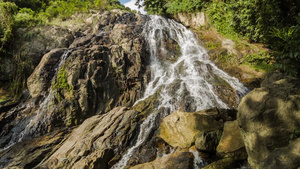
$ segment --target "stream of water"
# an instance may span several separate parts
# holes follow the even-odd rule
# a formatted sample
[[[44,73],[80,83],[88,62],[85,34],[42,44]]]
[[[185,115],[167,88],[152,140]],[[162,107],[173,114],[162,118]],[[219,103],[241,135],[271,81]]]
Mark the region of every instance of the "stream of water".
[[[217,77],[228,83],[234,90],[235,88],[237,94],[241,96],[248,92],[247,88],[242,85],[236,78],[230,76],[210,61],[206,50],[198,44],[198,42],[193,33],[182,25],[170,19],[166,19],[162,17],[153,15],[144,28],[144,35],[149,45],[151,54],[151,81],[147,86],[143,97],[135,103],[135,104],[146,99],[154,94],[159,93],[160,97],[158,109],[163,108],[170,110],[169,113],[162,114],[163,118],[171,113],[179,110],[183,111],[192,112],[198,111],[214,107],[223,108],[228,108],[228,105],[221,100],[215,92],[213,83],[215,78]],[[120,161],[111,168],[115,169],[123,169],[136,151],[144,142],[149,136],[149,134],[153,128],[155,119],[159,113],[155,113],[148,116],[142,124],[136,143],[133,147],[129,148],[126,154],[122,157]],[[181,54],[179,57],[172,60],[161,60],[159,56],[160,52],[158,52],[167,50],[164,45],[168,39],[175,41],[178,45]],[[194,151],[195,161],[195,168],[202,163],[200,157]]]
[[[16,129],[12,129],[12,135],[9,143],[2,149],[0,149],[0,151],[3,151],[7,149],[26,138],[30,138],[34,133],[39,133],[35,130],[39,130],[40,126],[44,124],[48,117],[47,116],[47,111],[49,104],[50,100],[54,97],[51,87],[49,87],[48,91],[43,97],[38,109],[35,111],[33,116],[30,116],[21,122],[21,125],[16,125],[14,128]],[[73,50],[66,50],[60,58],[54,77],[51,81],[51,82],[55,79],[57,75],[59,70],[61,69],[67,58]],[[26,111],[35,106],[32,104],[28,105],[26,105],[26,108],[24,108],[23,112],[27,112]],[[10,112],[8,113],[13,113],[14,109]]]

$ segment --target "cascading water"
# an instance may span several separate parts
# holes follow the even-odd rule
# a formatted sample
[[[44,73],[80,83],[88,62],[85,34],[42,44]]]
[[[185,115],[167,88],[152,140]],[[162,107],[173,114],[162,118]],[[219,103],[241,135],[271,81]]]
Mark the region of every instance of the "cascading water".
[[[5,150],[11,147],[17,143],[22,141],[25,138],[30,138],[32,134],[34,134],[38,129],[39,131],[40,126],[43,125],[47,118],[47,111],[49,104],[50,100],[54,97],[51,87],[49,87],[48,91],[44,96],[41,103],[38,108],[34,113],[33,116],[31,116],[25,119],[20,125],[15,125],[17,126],[13,127],[17,129],[12,129],[12,134],[11,138],[9,142],[1,151]],[[53,81],[57,75],[58,72],[62,67],[72,50],[66,50],[62,56],[61,56],[56,69],[56,74],[55,74],[53,79],[51,80]],[[34,105],[30,104],[31,105],[26,105],[26,107],[22,109],[22,112],[26,112],[29,109],[34,107]],[[10,113],[14,113],[14,109],[9,112]]]
[[[160,97],[159,104],[157,109],[164,108],[170,111],[159,116],[164,117],[173,112],[178,110],[190,112],[198,111],[214,107],[223,108],[228,108],[227,104],[222,101],[215,92],[213,82],[216,77],[220,78],[229,84],[240,96],[244,95],[249,91],[235,78],[230,76],[212,63],[209,59],[207,52],[203,47],[199,46],[197,41],[192,32],[187,29],[182,25],[170,19],[166,19],[159,16],[150,16],[151,20],[147,22],[144,28],[144,36],[149,45],[151,54],[151,81],[147,86],[144,95],[144,97],[137,101],[136,104],[148,98],[153,95],[158,93]],[[155,120],[158,116],[160,112],[149,115],[141,125],[141,128],[135,145],[129,149],[119,162],[112,167],[115,169],[121,169],[125,167],[132,156],[136,151],[145,141],[153,128]],[[175,42],[178,46],[181,54],[176,58],[176,56],[171,59],[161,59],[159,55],[167,49],[166,45],[162,45],[168,40]],[[195,157],[195,167],[202,160]]]

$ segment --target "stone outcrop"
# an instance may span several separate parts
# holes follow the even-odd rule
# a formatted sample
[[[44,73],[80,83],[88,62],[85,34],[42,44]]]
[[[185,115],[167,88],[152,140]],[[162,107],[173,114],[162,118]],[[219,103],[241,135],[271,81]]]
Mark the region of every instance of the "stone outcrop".
[[[18,144],[13,145],[11,149],[9,148],[5,150],[0,151],[0,168],[32,168],[34,167],[41,161],[46,157],[49,157],[54,150],[56,150],[56,146],[66,137],[69,132],[68,130],[59,130],[54,132],[53,132],[37,138],[30,140],[26,140]]]
[[[141,25],[134,25],[137,23],[143,24],[147,18],[139,17],[133,14],[117,12],[106,12],[95,22],[99,22],[98,30],[86,35],[76,39],[71,45],[69,49],[56,49],[51,51],[45,55],[33,73],[28,79],[28,88],[32,97],[37,98],[49,94],[54,96],[51,102],[57,106],[53,108],[49,108],[48,113],[61,124],[72,125],[80,124],[85,119],[95,114],[101,114],[107,112],[117,106],[131,106],[141,96],[141,92],[146,84],[149,77],[149,73],[147,68],[148,58],[149,55],[146,50],[146,45],[141,34],[142,30]],[[108,24],[101,27],[103,23]]]
[[[70,136],[60,147],[57,151],[50,156],[47,160],[42,163],[39,167],[44,168],[58,168],[62,166],[69,168],[77,167],[78,168],[108,168],[113,165],[113,161],[109,162],[116,156],[120,158],[120,154],[126,150],[126,148],[132,144],[135,137],[135,133],[139,124],[140,120],[138,117],[138,111],[130,110],[124,107],[117,107],[106,114],[94,116],[84,121],[77,129],[72,132]]]
[[[43,150],[42,146],[36,147],[25,140],[34,140],[38,138],[42,139],[45,134],[53,133],[58,130],[80,125],[88,118],[98,114],[100,119],[100,114],[104,114],[116,107],[121,106],[132,106],[135,101],[141,97],[142,92],[150,77],[148,65],[149,61],[149,55],[142,33],[144,23],[148,20],[148,16],[124,12],[120,10],[106,11],[108,12],[95,13],[83,23],[84,27],[76,26],[73,28],[47,28],[60,37],[60,33],[67,32],[62,37],[63,39],[52,38],[57,40],[54,45],[38,44],[46,47],[36,52],[30,48],[28,52],[32,51],[37,55],[33,63],[40,62],[34,71],[28,79],[27,84],[29,91],[31,97],[25,99],[20,102],[18,106],[1,108],[6,111],[0,113],[0,150],[7,147],[7,151],[16,152],[20,145],[28,144],[23,153],[16,156],[11,154],[0,157],[1,168],[12,166],[35,166],[44,159],[48,159],[47,153],[55,147],[61,140],[67,137],[65,134],[54,143],[49,142],[47,149]],[[115,160],[119,158],[124,149],[117,150],[111,147],[105,147],[102,151],[98,150],[99,159],[107,164],[106,158],[116,155]],[[110,134],[115,138],[115,146],[128,142],[124,146],[129,146],[130,142],[136,135],[136,123],[133,127],[131,135],[120,128],[120,133],[127,133],[123,138],[115,137],[114,133]],[[120,118],[131,120],[127,118],[137,119],[144,116],[137,116],[137,111],[130,111],[135,117],[126,117],[131,113],[119,113],[120,117],[110,116],[116,119],[111,119],[111,123],[115,122],[114,120]],[[9,158],[16,159],[20,159],[28,154],[30,151],[33,161],[17,160],[13,164]],[[92,157],[95,154],[91,153],[91,157],[86,160],[90,160],[90,164],[97,166],[99,161]],[[50,164],[57,167],[58,163],[52,163],[54,160]],[[33,41],[39,41],[34,36]],[[32,157],[41,154],[39,158]],[[59,32],[53,30],[63,30],[65,31]],[[100,158],[102,153],[105,158]],[[46,153],[39,153],[40,150]],[[83,152],[84,157],[87,152]],[[44,43],[51,43],[51,39],[50,41]],[[129,123],[125,125],[134,125]],[[15,144],[15,146],[9,146]]]
[[[175,20],[177,20],[179,22],[184,24],[185,26],[194,28],[195,29],[196,29],[207,24],[208,20],[207,22],[208,19],[203,12],[200,12],[196,13],[179,13],[174,16]]]
[[[160,158],[148,163],[140,164],[130,168],[131,169],[168,169],[172,168],[177,169],[186,169],[193,168],[193,155],[189,152],[182,151],[178,151],[170,155]]]
[[[300,108],[299,110],[300,100],[299,79],[295,79],[290,77],[286,77],[279,73],[274,73],[269,75],[268,75],[262,83],[261,88],[255,89],[243,98],[239,106],[238,113],[238,120],[242,135],[248,155],[248,161],[253,169],[264,168],[296,168],[300,166],[299,153],[295,151],[299,145],[299,139],[295,139],[299,136],[296,131],[299,131],[300,127]]]
[[[229,157],[233,158],[237,160],[243,160],[247,158],[247,154],[245,148],[244,141],[241,134],[240,129],[238,125],[238,121],[236,120],[234,121],[229,121],[225,122],[224,126],[223,133],[216,149],[217,152],[216,152],[219,157]]]
[[[227,110],[211,109],[192,113],[184,112],[180,112],[180,111],[173,113],[165,118],[163,120],[161,124],[159,129],[160,131],[158,137],[162,138],[165,141],[173,147],[188,148],[195,144],[196,139],[198,144],[195,146],[201,147],[200,145],[204,146],[201,142],[206,143],[207,136],[209,132],[213,131],[217,131],[223,128],[223,125],[225,121],[234,119],[234,113]],[[213,138],[210,139],[214,139],[218,134],[213,134]],[[216,145],[213,147],[216,147],[218,141],[216,141]],[[212,150],[210,147],[208,151]]]

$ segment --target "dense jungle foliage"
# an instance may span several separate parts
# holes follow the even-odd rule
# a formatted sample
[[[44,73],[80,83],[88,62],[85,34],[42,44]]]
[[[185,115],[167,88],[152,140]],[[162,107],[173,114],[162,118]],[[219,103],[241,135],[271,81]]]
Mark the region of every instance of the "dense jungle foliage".
[[[127,10],[131,10],[129,8],[125,8],[118,0],[25,0],[0,0],[0,54],[2,55],[6,54],[7,55],[11,47],[13,40],[13,36],[14,32],[17,28],[28,27],[45,24],[50,20],[58,17],[62,19],[66,19],[76,12],[87,12],[92,9],[103,10],[108,10],[116,8]]]
[[[137,4],[143,5],[148,12],[152,14],[169,15],[175,14],[181,12],[191,13],[201,11],[205,12],[209,18],[211,23],[216,27],[219,32],[230,37],[237,36],[246,38],[251,42],[256,42],[265,43],[272,51],[272,55],[276,61],[277,68],[291,75],[300,77],[300,5],[299,0],[216,0],[145,0],[143,3],[142,0],[138,0]]]

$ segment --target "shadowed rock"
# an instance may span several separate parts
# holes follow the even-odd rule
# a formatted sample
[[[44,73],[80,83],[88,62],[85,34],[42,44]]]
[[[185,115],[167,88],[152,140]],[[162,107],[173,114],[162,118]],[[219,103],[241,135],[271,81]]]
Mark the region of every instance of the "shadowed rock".
[[[300,129],[300,93],[299,86],[300,82],[299,79],[290,78],[278,73],[269,74],[263,82],[261,88],[255,89],[243,98],[238,109],[238,120],[248,155],[248,161],[253,169],[260,168],[297,168],[300,164],[300,158],[299,153],[296,153],[290,148],[298,145],[297,141],[291,142],[291,139],[297,138],[298,136],[292,133]],[[293,163],[288,159],[293,155]]]

